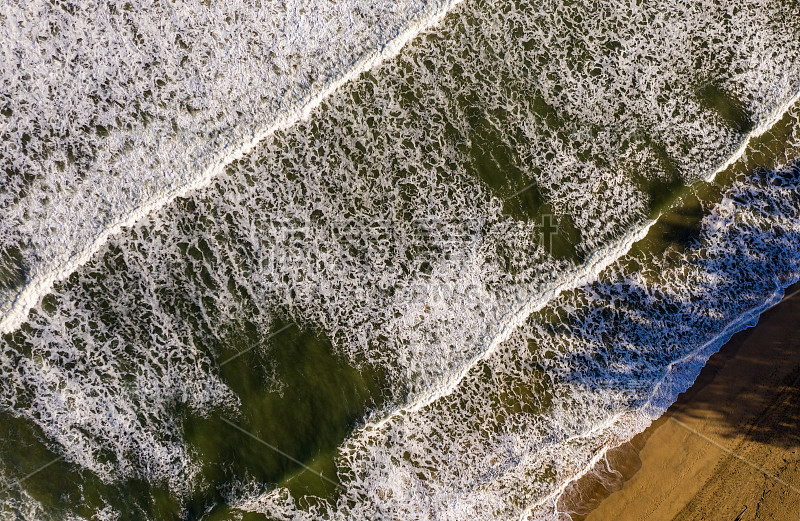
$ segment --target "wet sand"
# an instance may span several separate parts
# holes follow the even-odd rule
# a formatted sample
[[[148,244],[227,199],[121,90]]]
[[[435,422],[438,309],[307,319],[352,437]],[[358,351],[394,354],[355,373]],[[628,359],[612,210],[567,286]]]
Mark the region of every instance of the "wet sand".
[[[599,521],[719,520],[732,521],[767,520],[800,521],[800,294],[789,296],[800,289],[799,284],[788,289],[782,302],[763,314],[757,326],[739,333],[709,360],[694,385],[657,421],[631,442],[610,455],[608,465],[598,464],[597,472],[583,479],[565,500],[573,505],[582,505],[572,516],[574,520]]]

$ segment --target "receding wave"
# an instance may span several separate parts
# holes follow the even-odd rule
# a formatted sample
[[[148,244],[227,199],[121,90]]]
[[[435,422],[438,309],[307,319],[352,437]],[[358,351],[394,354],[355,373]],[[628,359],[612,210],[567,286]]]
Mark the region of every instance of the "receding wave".
[[[40,476],[64,476],[63,502],[52,501],[28,466],[0,466],[0,483],[10,496],[0,509],[12,517],[30,509],[38,518],[227,519],[255,511],[276,519],[484,519],[562,516],[561,494],[568,483],[611,448],[643,429],[692,381],[707,357],[798,279],[798,113],[800,42],[785,33],[800,14],[789,2],[672,2],[634,7],[618,2],[464,2],[388,4],[109,4],[95,8],[6,5],[3,41],[20,41],[3,56],[20,66],[4,69],[5,106],[0,274],[5,299],[0,354],[0,406],[9,426],[42,454],[60,458]]]

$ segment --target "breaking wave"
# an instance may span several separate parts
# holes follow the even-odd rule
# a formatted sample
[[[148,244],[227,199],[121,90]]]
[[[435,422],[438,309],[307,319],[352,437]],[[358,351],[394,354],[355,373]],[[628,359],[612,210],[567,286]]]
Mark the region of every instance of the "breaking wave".
[[[464,2],[423,3],[115,2],[91,6],[32,2],[2,6],[3,55],[1,163],[6,173],[0,194],[0,289],[3,293],[0,351],[0,407],[92,486],[80,487],[78,506],[98,490],[124,490],[134,482],[161,486],[186,518],[194,498],[223,494],[225,504],[207,498],[193,516],[259,512],[278,519],[435,519],[556,518],[565,515],[558,500],[566,485],[609,449],[647,427],[693,380],[707,358],[736,331],[751,324],[799,275],[797,94],[800,90],[800,41],[785,32],[800,16],[790,1],[679,2],[634,6],[621,2]],[[333,352],[360,373],[380,375],[382,388],[333,450],[337,495],[297,498],[290,486],[243,473],[217,482],[209,475],[209,450],[186,432],[193,420],[221,416],[246,420],[251,400],[222,369],[230,360],[251,349],[259,362],[247,372],[267,393],[293,395],[276,364],[285,346],[273,338],[285,322],[328,341]],[[7,493],[0,516],[36,511],[38,518],[156,516],[148,507],[124,505],[109,491],[93,512],[54,506],[24,487],[23,473],[0,466],[0,483]],[[694,196],[699,210],[688,229],[665,232],[673,216]],[[748,154],[774,162],[750,166]]]

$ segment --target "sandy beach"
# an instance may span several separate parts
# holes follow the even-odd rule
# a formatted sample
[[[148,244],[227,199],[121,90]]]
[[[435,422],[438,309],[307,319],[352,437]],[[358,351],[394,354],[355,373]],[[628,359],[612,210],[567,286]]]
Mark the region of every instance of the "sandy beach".
[[[748,520],[800,520],[800,294],[791,295],[800,289],[800,284],[786,290],[787,298],[764,314],[756,327],[738,333],[710,360],[693,386],[657,421],[628,444],[616,450],[574,489],[564,505],[566,510],[578,510],[572,516],[574,521]],[[568,504],[583,506],[569,508]]]

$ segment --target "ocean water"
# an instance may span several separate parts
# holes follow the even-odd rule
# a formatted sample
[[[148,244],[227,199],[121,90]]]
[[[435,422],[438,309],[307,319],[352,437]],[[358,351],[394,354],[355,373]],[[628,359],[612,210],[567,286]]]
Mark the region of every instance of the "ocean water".
[[[10,2],[0,6],[0,415],[0,520],[568,519],[563,490],[611,449],[647,427],[690,385],[707,359],[735,332],[752,325],[800,276],[800,147],[800,6],[787,0],[715,2],[553,1],[309,2]]]

